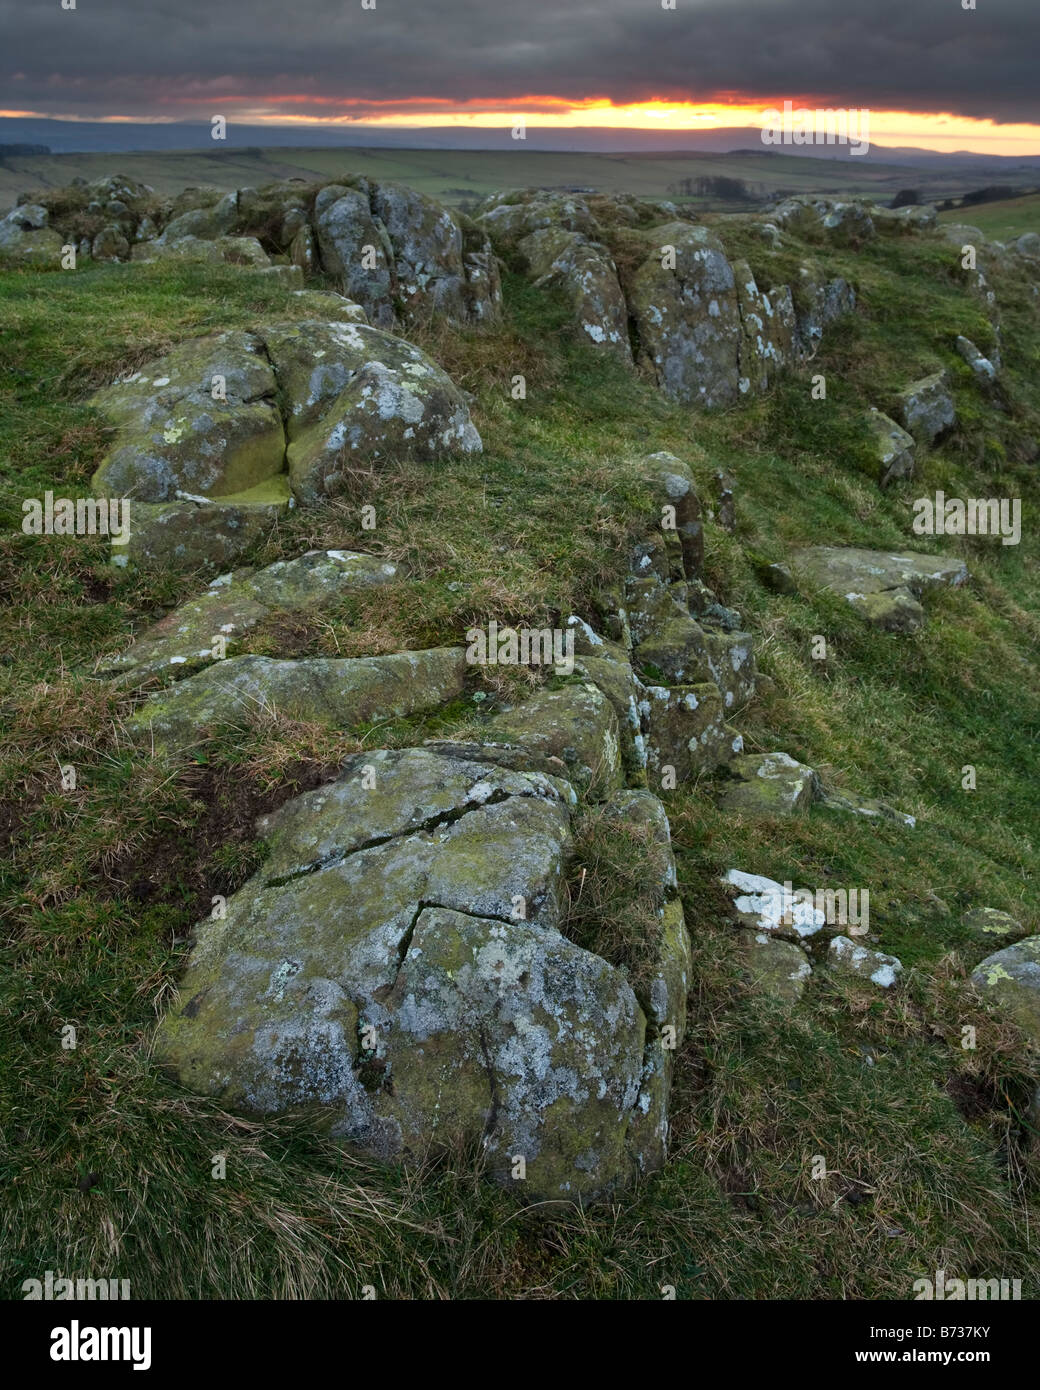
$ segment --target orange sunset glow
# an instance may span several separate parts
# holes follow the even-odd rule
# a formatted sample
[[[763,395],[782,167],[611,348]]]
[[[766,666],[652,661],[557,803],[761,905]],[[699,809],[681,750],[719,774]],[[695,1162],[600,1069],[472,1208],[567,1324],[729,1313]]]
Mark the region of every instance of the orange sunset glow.
[[[731,128],[761,128],[765,112],[793,99],[796,110],[829,104],[812,97],[773,97],[752,101],[690,103],[660,100],[618,105],[602,98],[578,102],[549,95],[526,95],[503,107],[420,98],[409,101],[358,101],[306,93],[280,93],[260,102],[215,89],[208,100],[247,124],[326,128],[363,124],[381,128],[434,126],[492,130],[511,129],[520,119],[535,128],[587,128],[694,133]],[[1040,153],[1040,125],[975,119],[946,112],[920,112],[866,108],[869,112],[869,135],[874,146],[920,146],[942,152],[969,150],[992,155],[1013,156]],[[157,125],[190,118],[186,109],[151,118]],[[95,118],[111,124],[150,119],[116,114]],[[0,110],[0,117],[31,117],[44,114],[28,110]],[[50,113],[66,120],[84,119],[74,113]],[[182,103],[197,106],[197,92]]]

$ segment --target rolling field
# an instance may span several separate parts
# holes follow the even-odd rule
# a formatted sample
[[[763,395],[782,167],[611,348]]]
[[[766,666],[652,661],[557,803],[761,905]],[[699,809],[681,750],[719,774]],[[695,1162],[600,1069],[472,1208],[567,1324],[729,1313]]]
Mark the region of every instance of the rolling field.
[[[1032,231],[1040,231],[1040,194],[1034,193],[1029,195],[973,207],[967,207],[940,214],[941,220],[951,222],[960,222],[979,227],[989,238],[1005,241],[1013,239]]]
[[[237,148],[155,152],[73,154],[9,158],[0,162],[0,210],[12,206],[20,192],[64,186],[77,176],[92,180],[118,172],[149,184],[161,193],[174,193],[189,185],[208,184],[224,189],[262,185],[284,178],[326,179],[350,173],[401,182],[453,205],[508,187],[580,188],[652,198],[671,197],[679,180],[721,176],[740,179],[762,198],[788,193],[859,194],[887,201],[900,189],[913,184],[924,197],[937,200],[960,192],[977,177],[944,170],[929,171],[855,160],[835,160],[761,152],[717,155],[617,154],[529,151],[503,133],[502,148],[475,151],[342,148]]]

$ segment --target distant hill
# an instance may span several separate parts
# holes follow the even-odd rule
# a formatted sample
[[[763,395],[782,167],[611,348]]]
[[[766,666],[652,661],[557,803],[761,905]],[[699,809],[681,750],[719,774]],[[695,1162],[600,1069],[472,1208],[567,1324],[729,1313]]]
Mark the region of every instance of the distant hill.
[[[703,180],[740,180],[760,202],[795,193],[867,196],[886,203],[909,182],[907,167],[878,159],[824,158],[818,153],[780,153],[745,143],[742,149],[724,152],[685,150],[604,152],[539,148],[534,137],[525,143],[503,139],[501,148],[439,149],[376,144],[351,146],[342,135],[306,146],[275,142],[271,137],[286,133],[263,130],[264,146],[246,142],[261,134],[256,127],[244,128],[238,141],[232,126],[227,145],[210,140],[208,127],[171,126],[119,127],[123,142],[140,135],[180,143],[180,148],[90,149],[78,154],[62,148],[71,137],[66,130],[49,141],[51,152],[0,159],[0,210],[12,207],[19,193],[68,185],[75,176],[95,179],[118,173],[143,181],[165,195],[201,183],[225,189],[266,184],[283,178],[328,179],[354,172],[376,179],[401,181],[456,206],[503,188],[532,186],[558,190],[581,189],[694,202],[718,208],[726,204],[688,195]],[[977,167],[937,156],[935,164],[915,167],[911,180],[925,200],[942,201],[988,183],[1002,183],[1021,192],[1037,184],[1037,168]],[[98,128],[111,140],[111,128],[76,124],[75,132],[85,147]],[[61,123],[0,121],[0,136],[9,125],[39,127]]]

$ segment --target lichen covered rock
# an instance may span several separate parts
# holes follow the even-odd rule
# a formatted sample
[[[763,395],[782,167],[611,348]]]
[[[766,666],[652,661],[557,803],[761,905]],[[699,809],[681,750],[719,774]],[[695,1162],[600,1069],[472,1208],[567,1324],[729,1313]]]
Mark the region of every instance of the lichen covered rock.
[[[216,577],[201,595],[182,604],[139,637],[127,651],[100,659],[96,673],[109,676],[125,675],[139,681],[152,676],[177,680],[219,660],[221,651],[231,656],[247,631],[275,610],[309,609],[351,590],[387,583],[396,575],[396,567],[372,556],[350,552],[310,552],[292,561],[280,561],[262,570],[241,570]]]
[[[181,344],[165,356],[121,378],[95,395],[93,405],[117,430],[115,445],[95,473],[92,483],[95,493],[156,503],[175,500],[179,491],[210,497],[244,492],[284,470],[284,433],[275,399],[276,381],[262,341],[252,333],[227,332]]]
[[[224,659],[144,701],[128,721],[132,737],[165,752],[178,752],[204,739],[206,731],[222,725],[241,725],[262,712],[346,729],[375,718],[388,719],[435,708],[462,694],[466,667],[463,649],[438,648],[368,658],[279,660],[249,655]]]
[[[1033,936],[1020,941],[985,958],[972,974],[972,982],[983,997],[1011,1017],[1032,1041],[1040,1043],[1040,936]]]
[[[766,754],[749,754],[734,758],[727,769],[734,783],[723,787],[718,803],[724,809],[752,816],[786,816],[807,811],[818,795],[818,779],[813,769],[800,763],[782,751]]]
[[[350,760],[337,782],[301,796],[258,823],[271,851],[268,861],[227,904],[226,916],[202,923],[187,974],[157,1040],[157,1055],[186,1085],[244,1113],[266,1115],[307,1107],[316,1126],[379,1157],[419,1162],[432,1144],[480,1143],[490,1174],[525,1197],[578,1200],[612,1192],[646,1157],[649,1167],[661,1162],[650,1101],[648,1020],[622,972],[566,939],[560,930],[572,790],[561,780],[421,749],[367,752]],[[688,950],[678,910],[662,918],[660,987],[652,987],[653,1006],[681,1022]],[[619,808],[618,813],[654,815],[652,808]]]

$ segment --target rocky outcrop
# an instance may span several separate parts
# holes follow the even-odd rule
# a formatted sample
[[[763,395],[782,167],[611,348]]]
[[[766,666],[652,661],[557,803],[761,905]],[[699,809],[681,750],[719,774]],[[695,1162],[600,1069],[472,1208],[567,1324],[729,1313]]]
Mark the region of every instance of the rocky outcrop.
[[[925,615],[918,599],[931,590],[943,587],[956,587],[966,582],[969,572],[962,561],[911,553],[896,554],[852,548],[817,546],[798,551],[791,557],[791,567],[798,579],[807,584],[823,588],[844,598],[873,625],[894,632],[914,632],[924,625]]]
[[[95,473],[92,484],[96,494],[131,498],[130,542],[120,552],[122,559],[143,566],[163,561],[225,566],[234,562],[270,518],[294,503],[305,506],[337,492],[350,468],[380,464],[390,456],[428,459],[480,450],[482,444],[463,397],[447,375],[414,345],[357,321],[357,307],[342,299],[335,319],[260,325],[255,332],[230,332],[180,344],[167,355],[122,378],[95,395],[93,404],[115,431],[114,445]],[[320,309],[327,296],[305,291]]]
[[[810,195],[788,198],[773,208],[769,214],[771,222],[782,229],[787,229],[810,241],[826,241],[839,248],[857,247],[873,239],[876,234],[872,211],[861,204],[841,201]]]
[[[314,233],[321,263],[326,272],[341,278],[349,295],[364,306],[373,324],[388,329],[439,313],[456,322],[488,322],[498,314],[501,297],[497,268],[485,235],[457,213],[402,185],[372,183],[361,178],[350,184],[330,184],[319,190],[314,203]]]
[[[532,191],[496,195],[482,203],[475,215],[502,255],[513,259],[537,285],[553,289],[570,308],[576,334],[627,363],[631,360],[672,400],[709,409],[733,404],[745,396],[769,390],[782,370],[813,355],[825,326],[855,306],[854,290],[842,279],[827,279],[815,265],[804,266],[799,284],[760,289],[746,260],[731,262],[716,232],[683,216],[673,204],[654,205],[623,198],[565,196]],[[855,214],[851,207],[843,219],[851,226]]]
[[[478,324],[493,321],[501,310],[500,276],[487,234],[463,215],[403,185],[359,178],[324,184],[290,180],[256,189],[188,189],[174,200],[162,201],[145,185],[117,176],[91,184],[79,180],[70,188],[41,194],[0,220],[0,257],[34,265],[56,265],[64,242],[81,245],[82,253],[97,260],[199,260],[275,271],[301,287],[305,276],[323,274],[338,278],[376,327],[393,331],[438,315],[457,323]]]
[[[157,1054],[185,1085],[243,1113],[269,1115],[306,1106],[318,1126],[378,1157],[414,1163],[436,1144],[478,1143],[491,1175],[529,1197],[581,1200],[610,1192],[634,1173],[659,1167],[666,1154],[671,1058],[684,1032],[689,952],[663,809],[648,792],[615,792],[604,813],[646,825],[665,850],[657,942],[651,944],[652,967],[638,997],[621,971],[566,938],[564,878],[577,791],[564,776],[501,765],[495,742],[472,756],[442,747],[369,751],[350,760],[338,781],[297,798],[257,824],[271,852],[263,867],[227,904],[226,915],[200,924],[187,975],[158,1037]],[[546,759],[544,708],[522,726],[512,719],[508,747]],[[577,712],[574,736],[563,731],[566,713],[556,715],[563,747],[580,741],[584,716]]]
[[[573,319],[585,341],[617,357],[626,365],[631,365],[632,359],[628,328],[628,313],[613,260],[606,247],[581,233],[554,226],[537,229],[519,242],[518,251],[535,286],[556,291],[568,305]]]

